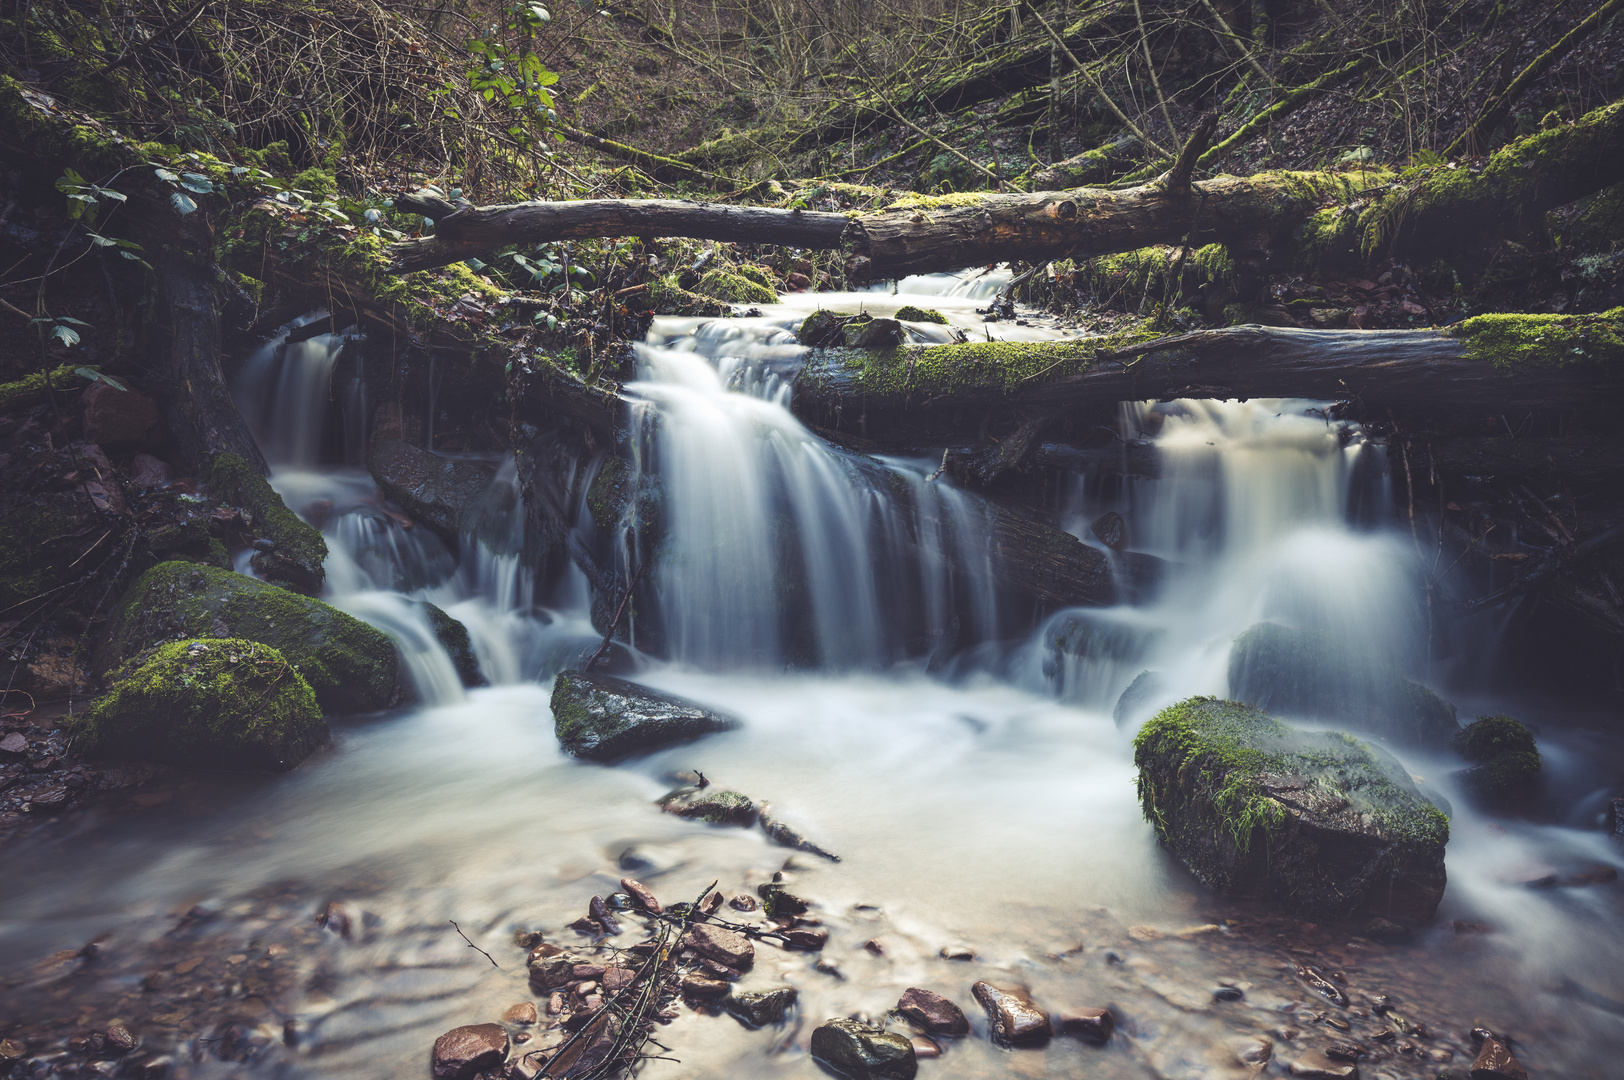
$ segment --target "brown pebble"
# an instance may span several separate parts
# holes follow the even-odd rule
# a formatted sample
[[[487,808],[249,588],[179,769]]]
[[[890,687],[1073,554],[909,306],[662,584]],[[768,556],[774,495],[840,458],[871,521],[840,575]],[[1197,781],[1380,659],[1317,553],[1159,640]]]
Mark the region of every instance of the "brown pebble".
[[[936,1043],[929,1039],[921,1036],[916,1036],[910,1039],[916,1059],[932,1059],[941,1057],[941,1049]]]
[[[565,998],[562,993],[556,992],[549,996],[547,1008],[547,1014],[556,1016],[563,1012],[565,1004]]]
[[[1110,1039],[1114,1031],[1114,1017],[1107,1009],[1093,1007],[1082,1007],[1063,1011],[1053,1017],[1053,1030],[1058,1034],[1079,1037],[1095,1043],[1104,1043]]]
[[[1480,1050],[1472,1066],[1471,1072],[1472,1080],[1527,1080],[1527,1072],[1513,1056],[1504,1042],[1494,1036],[1484,1039]]]
[[[740,894],[731,898],[728,902],[730,906],[739,911],[748,912],[757,910],[758,904],[755,898],[746,894]]]
[[[123,1025],[113,1025],[105,1031],[105,1046],[119,1053],[126,1053],[134,1049],[137,1044],[137,1038]]]
[[[897,1003],[896,1011],[931,1034],[962,1036],[969,1033],[969,1023],[963,1012],[957,1004],[942,996],[915,986],[906,990]]]
[[[620,882],[623,890],[629,894],[641,909],[651,914],[659,914],[663,913],[663,907],[650,890],[637,880],[629,878],[622,878]]]
[[[503,1019],[507,1022],[526,1026],[536,1024],[539,1019],[538,1011],[534,1003],[527,1001],[510,1006],[503,1014]]]
[[[870,939],[864,943],[865,950],[876,956],[883,956],[887,953],[883,942],[878,939]]]

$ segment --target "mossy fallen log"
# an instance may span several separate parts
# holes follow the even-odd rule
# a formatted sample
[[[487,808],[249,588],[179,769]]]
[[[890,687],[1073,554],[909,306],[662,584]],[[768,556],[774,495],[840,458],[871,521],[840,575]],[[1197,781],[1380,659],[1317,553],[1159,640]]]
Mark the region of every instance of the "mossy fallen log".
[[[847,251],[847,274],[855,280],[884,279],[1004,261],[1094,257],[1159,244],[1265,243],[1316,260],[1320,249],[1353,260],[1396,253],[1450,256],[1477,250],[1530,217],[1624,180],[1624,102],[1594,110],[1577,122],[1509,143],[1480,169],[1440,167],[1405,176],[1384,170],[1261,173],[1245,178],[1222,176],[1184,186],[1157,181],[1121,190],[1090,189],[1018,194],[971,193],[907,197],[873,213],[845,214],[661,200],[597,200],[462,208],[437,222],[435,236],[396,243],[389,250],[394,272],[409,272],[486,254],[506,244],[608,236],[676,236]]]
[[[973,343],[879,349],[815,349],[796,377],[793,408],[808,423],[901,448],[956,443],[991,419],[1066,415],[1114,407],[1120,401],[1176,398],[1301,397],[1359,401],[1367,408],[1384,406],[1440,414],[1486,414],[1513,408],[1524,410],[1595,409],[1624,396],[1624,307],[1597,316],[1483,315],[1452,328],[1398,331],[1313,330],[1250,325],[1140,340],[1128,335],[1039,343]]]

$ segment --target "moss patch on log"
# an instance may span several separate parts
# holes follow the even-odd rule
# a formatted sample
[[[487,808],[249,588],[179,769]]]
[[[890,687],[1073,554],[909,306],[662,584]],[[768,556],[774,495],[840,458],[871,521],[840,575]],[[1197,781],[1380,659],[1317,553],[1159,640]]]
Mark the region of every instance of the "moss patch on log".
[[[284,771],[296,764],[327,739],[327,729],[312,688],[283,654],[266,644],[235,638],[182,640],[164,644],[122,671],[109,693],[97,700],[72,726],[75,748],[87,754],[165,761],[183,766]]]
[[[1464,356],[1489,362],[1498,370],[1511,374],[1532,365],[1558,367],[1589,364],[1624,367],[1624,307],[1617,307],[1603,313],[1583,315],[1531,314],[1486,314],[1467,319],[1453,331],[1464,342]]]
[[[897,320],[920,323],[928,323],[946,325],[949,320],[940,312],[933,309],[926,309],[911,305],[905,305],[897,309],[894,316]]]
[[[76,373],[79,365],[65,364],[46,372],[33,372],[20,379],[0,385],[0,413],[4,413],[46,400],[48,391],[65,392],[79,389],[84,378]]]

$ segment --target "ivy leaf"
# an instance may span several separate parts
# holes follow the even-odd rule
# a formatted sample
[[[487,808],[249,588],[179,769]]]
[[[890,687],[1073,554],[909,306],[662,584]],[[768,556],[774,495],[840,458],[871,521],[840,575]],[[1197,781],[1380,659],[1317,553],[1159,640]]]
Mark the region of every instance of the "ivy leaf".
[[[70,347],[78,344],[81,339],[77,331],[65,325],[56,325],[52,332],[53,337]]]
[[[197,210],[197,204],[189,196],[182,192],[171,192],[170,199],[171,204],[179,214],[185,215]]]

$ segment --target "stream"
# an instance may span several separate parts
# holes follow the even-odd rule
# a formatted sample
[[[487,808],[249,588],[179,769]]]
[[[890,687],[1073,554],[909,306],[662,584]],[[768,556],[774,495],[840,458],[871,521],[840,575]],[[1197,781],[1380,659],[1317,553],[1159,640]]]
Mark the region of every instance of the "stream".
[[[284,776],[195,774],[132,813],[117,805],[7,850],[0,886],[0,1012],[74,1030],[124,1021],[181,1076],[425,1077],[434,1037],[532,998],[514,932],[535,928],[560,941],[589,898],[636,876],[668,903],[695,897],[713,880],[729,895],[749,893],[781,868],[832,934],[821,955],[762,949],[743,989],[795,985],[801,997],[787,1026],[760,1031],[688,1010],[655,1034],[670,1052],[642,1067],[645,1078],[821,1077],[806,1040],[826,1016],[882,1016],[911,985],[943,992],[971,1013],[975,1032],[919,1068],[924,1077],[1238,1077],[1253,1071],[1238,1055],[1267,1040],[1278,1076],[1300,1052],[1351,1038],[1375,1052],[1360,1075],[1411,1080],[1470,1065],[1474,1024],[1509,1033],[1533,1077],[1618,1077],[1624,1042],[1624,970],[1615,942],[1624,907],[1617,882],[1535,888],[1526,883],[1624,865],[1596,824],[1624,760],[1621,738],[1560,701],[1487,699],[1429,669],[1422,581],[1433,570],[1388,490],[1384,447],[1308,400],[1182,401],[1123,405],[1117,435],[1156,441],[1163,462],[1157,479],[1074,475],[1061,505],[1065,527],[1091,545],[1090,521],[1120,512],[1135,550],[1166,560],[1165,581],[1139,604],[1061,612],[1036,625],[999,593],[985,512],[929,460],[858,458],[819,439],[788,411],[800,319],[817,307],[889,315],[905,302],[942,311],[949,325],[907,324],[914,339],[1060,337],[1072,331],[1039,319],[985,323],[977,312],[1008,280],[1000,272],[911,278],[874,293],[788,295],[755,317],[657,320],[637,352],[635,469],[660,483],[667,514],[663,544],[645,553],[633,528],[612,539],[623,571],[650,558],[666,662],[647,661],[631,678],[741,718],[741,729],[610,768],[576,762],[559,751],[548,705],[552,674],[596,643],[585,576],[573,570],[543,591],[520,555],[465,536],[459,553],[388,510],[366,470],[323,457],[323,409],[344,409],[347,459],[366,446],[365,405],[337,374],[344,339],[329,334],[248,358],[238,388],[288,504],[324,522],[329,600],[395,639],[423,703],[384,715],[335,719],[333,744]],[[1430,680],[1463,714],[1510,711],[1539,731],[1549,791],[1533,820],[1477,814],[1450,780],[1458,762],[1397,750],[1406,767],[1453,804],[1447,892],[1435,922],[1393,945],[1204,891],[1156,841],[1135,797],[1131,733],[1157,707],[1194,694],[1226,694],[1229,641],[1264,619],[1330,632],[1360,654]],[[1025,982],[1047,1007],[1110,1006],[1119,1032],[1104,1048],[1059,1038],[1042,1050],[997,1050],[968,991],[981,978]],[[710,827],[661,813],[654,802],[689,768],[762,801],[841,863],[772,847],[759,831]],[[431,600],[465,624],[489,686],[465,690],[414,601]],[[1294,976],[1309,959],[1344,974],[1352,1010],[1334,1010]],[[498,525],[522,530],[513,461],[495,459]],[[1160,689],[1114,719],[1118,697],[1143,670],[1160,672]],[[1411,1029],[1384,1043],[1369,999],[1382,993]],[[348,935],[311,920],[331,902],[343,907]],[[234,1033],[187,1044],[201,1017]],[[45,959],[98,941],[94,963]],[[1077,655],[1053,648],[1067,634],[1092,643]]]

